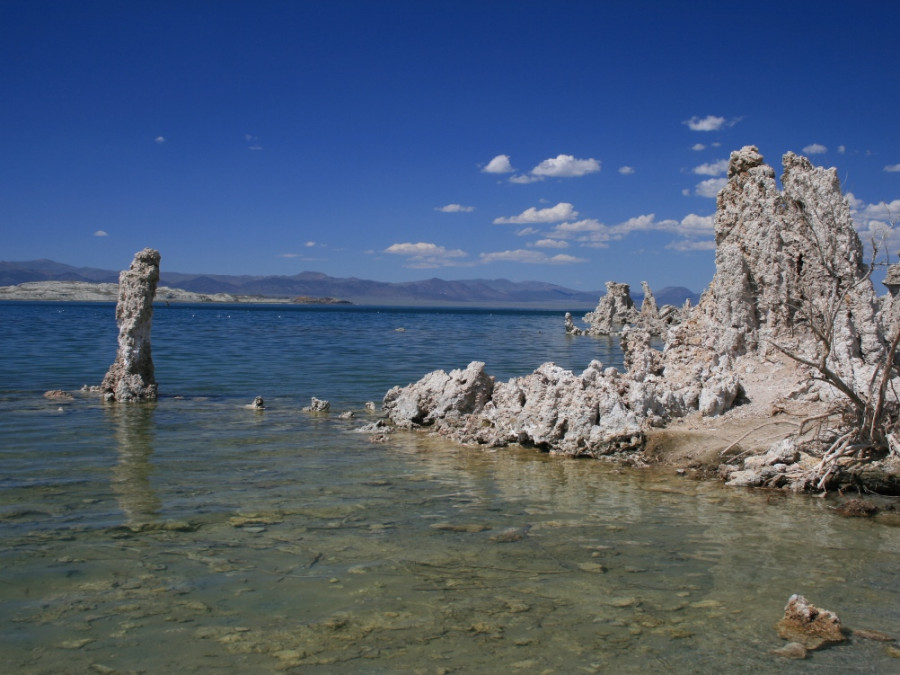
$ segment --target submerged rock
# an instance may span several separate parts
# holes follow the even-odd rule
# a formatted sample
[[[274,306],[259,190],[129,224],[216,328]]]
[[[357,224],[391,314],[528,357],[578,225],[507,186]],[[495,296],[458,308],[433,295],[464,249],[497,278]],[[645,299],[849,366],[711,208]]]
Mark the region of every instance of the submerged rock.
[[[791,642],[799,644],[807,650],[814,650],[825,646],[842,642],[846,640],[839,618],[833,612],[815,607],[801,595],[795,594],[790,597],[784,611],[784,616],[776,625],[776,629],[780,637]]]
[[[570,312],[566,312],[565,317],[565,333],[573,335],[581,335],[585,332],[583,330],[576,327],[573,320]]]
[[[262,396],[256,396],[251,404],[244,405],[245,408],[255,410],[265,410],[265,404],[264,400]]]
[[[118,350],[115,362],[111,365],[100,386],[106,400],[125,401],[155,400],[157,396],[157,384],[155,380],[150,341],[154,299],[159,278],[160,253],[154,249],[146,248],[136,253],[130,268],[120,273],[118,302],[116,309],[116,317],[119,328]]]
[[[326,412],[330,410],[330,402],[326,400],[322,400],[312,396],[310,405],[301,409],[305,412]]]

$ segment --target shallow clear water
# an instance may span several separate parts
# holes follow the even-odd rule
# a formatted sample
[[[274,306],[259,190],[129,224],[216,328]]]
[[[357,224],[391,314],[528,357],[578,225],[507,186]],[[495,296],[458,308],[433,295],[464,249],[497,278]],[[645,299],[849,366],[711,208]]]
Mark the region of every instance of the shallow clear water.
[[[526,373],[546,359],[580,370],[594,357],[613,365],[621,358],[613,342],[564,336],[560,315],[547,313],[220,307],[160,307],[154,317],[153,346],[162,399],[148,405],[109,405],[88,394],[63,402],[43,399],[42,391],[99,382],[116,352],[113,306],[0,303],[0,653],[7,672],[386,672],[670,672],[896,672],[900,664],[884,643],[857,639],[789,662],[769,652],[782,645],[773,628],[791,592],[838,613],[846,626],[900,634],[900,593],[896,584],[900,529],[883,521],[836,517],[828,501],[698,483],[662,471],[621,469],[598,461],[556,458],[525,449],[468,449],[420,434],[396,434],[384,444],[354,431],[371,418],[362,404],[437,367],[455,368],[479,358],[500,378]],[[300,411],[312,395],[332,400],[333,413],[313,415]],[[242,407],[259,393],[269,406],[262,413]],[[357,417],[339,420],[337,413],[351,408]]]

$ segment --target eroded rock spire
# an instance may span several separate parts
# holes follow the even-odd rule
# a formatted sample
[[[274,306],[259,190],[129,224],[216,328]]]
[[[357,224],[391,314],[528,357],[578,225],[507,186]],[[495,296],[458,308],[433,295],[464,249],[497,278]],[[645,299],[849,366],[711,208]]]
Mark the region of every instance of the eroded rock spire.
[[[136,253],[130,268],[120,273],[118,302],[116,309],[116,318],[119,329],[117,357],[102,380],[101,389],[107,401],[126,401],[155,400],[157,396],[157,384],[155,380],[150,339],[154,299],[159,278],[160,253],[154,249],[146,248]]]

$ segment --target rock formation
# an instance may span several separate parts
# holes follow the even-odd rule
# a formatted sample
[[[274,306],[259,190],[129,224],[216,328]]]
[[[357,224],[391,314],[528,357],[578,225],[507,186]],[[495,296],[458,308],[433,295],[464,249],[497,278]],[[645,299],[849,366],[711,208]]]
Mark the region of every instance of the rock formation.
[[[647,322],[659,321],[659,312],[655,298],[649,285],[646,281],[642,281],[642,287],[644,295],[640,311],[640,317],[642,321]]]
[[[116,314],[119,329],[117,357],[102,381],[101,390],[107,400],[124,401],[153,400],[157,399],[157,384],[155,380],[150,341],[154,298],[159,278],[160,253],[155,250],[146,248],[136,254],[129,269],[121,272],[119,279],[119,292]]]
[[[723,415],[741,401],[753,404],[763,378],[747,378],[763,363],[783,356],[786,350],[825,364],[859,391],[864,391],[886,349],[877,298],[863,262],[862,248],[834,169],[814,168],[808,160],[788,152],[784,158],[783,192],[777,189],[774,171],[752,145],[731,154],[727,184],[717,196],[716,232],[716,274],[695,308],[686,305],[684,322],[668,329],[663,351],[651,348],[651,328],[642,326],[625,284],[607,283],[607,294],[588,319],[592,330],[609,331],[618,322],[633,323],[621,331],[626,370],[625,374],[594,361],[580,376],[547,362],[533,373],[501,383],[486,374],[484,363],[472,363],[465,370],[437,371],[404,388],[396,387],[385,396],[384,408],[391,423],[404,428],[427,427],[460,441],[497,445],[521,443],[564,454],[598,456],[639,450],[648,431],[690,414],[702,418]],[[776,383],[783,398],[800,397],[805,401],[830,401],[843,395],[794,358],[790,363],[793,380]],[[769,477],[795,462],[798,450],[782,438],[753,466]],[[823,352],[822,330],[832,337]],[[655,303],[646,304],[646,315],[651,318]],[[735,465],[733,471],[750,469]]]
[[[589,326],[587,333],[598,335],[608,335],[614,333],[617,327],[635,322],[640,317],[640,313],[636,308],[630,294],[630,284],[609,281],[605,283],[606,293],[600,300],[594,311],[586,314],[584,320]]]
[[[575,326],[570,312],[566,312],[564,319],[565,321],[565,333],[572,335],[582,335],[584,332],[584,330],[580,329]]]
[[[328,412],[330,409],[330,402],[326,400],[322,400],[312,396],[310,405],[302,408],[302,411],[307,412],[312,412],[316,413],[323,412]]]
[[[776,630],[781,638],[800,645],[807,650],[814,650],[832,644],[836,644],[846,640],[839,618],[831,611],[820,609],[808,602],[804,596],[795,594],[789,598],[784,612],[784,616],[776,625]]]
[[[565,327],[568,334],[610,335],[620,331],[626,326],[637,326],[655,336],[664,336],[670,326],[681,322],[690,309],[689,300],[685,310],[668,304],[659,309],[656,300],[648,284],[645,280],[642,284],[644,296],[640,310],[636,308],[630,293],[630,286],[624,283],[606,282],[607,293],[601,297],[595,310],[586,314],[583,319],[587,325],[587,329],[580,329],[575,326],[570,314],[566,315]]]

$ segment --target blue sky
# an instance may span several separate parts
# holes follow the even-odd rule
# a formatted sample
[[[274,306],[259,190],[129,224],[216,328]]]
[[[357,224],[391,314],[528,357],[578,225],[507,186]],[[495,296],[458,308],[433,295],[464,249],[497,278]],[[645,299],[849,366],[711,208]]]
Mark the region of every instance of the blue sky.
[[[234,274],[293,274],[306,270],[381,280],[488,278],[547,281],[585,290],[601,289],[606,280],[703,289],[713,276],[712,215],[730,151],[754,143],[780,175],[781,154],[789,150],[808,155],[816,164],[835,166],[855,208],[859,227],[868,232],[900,211],[900,58],[896,43],[900,2],[666,2],[500,1],[180,1],[131,2],[3,0],[0,4],[0,123],[5,132],[0,159],[0,260],[48,258],[74,265],[121,269],[145,245],[160,249],[165,271]]]

